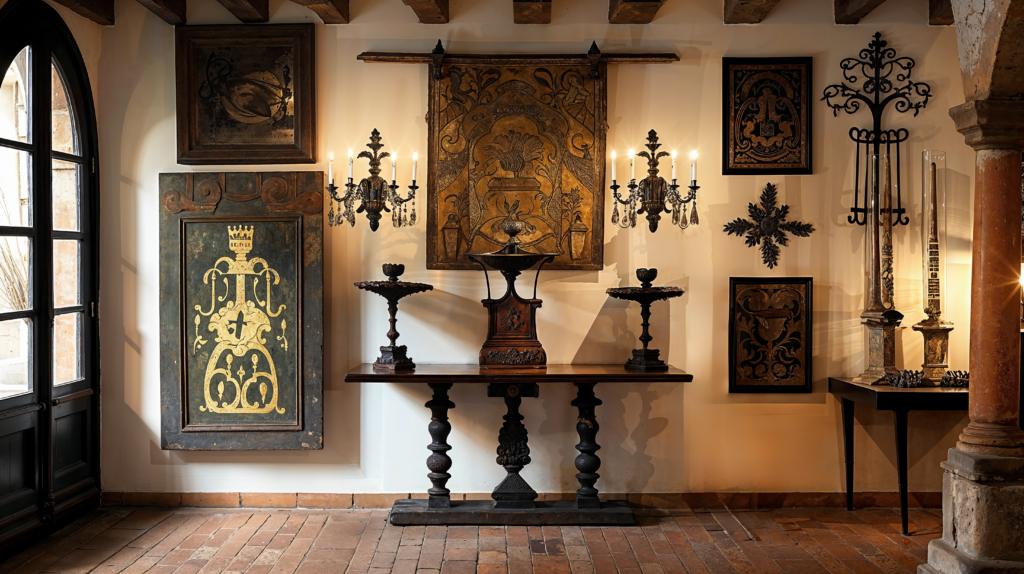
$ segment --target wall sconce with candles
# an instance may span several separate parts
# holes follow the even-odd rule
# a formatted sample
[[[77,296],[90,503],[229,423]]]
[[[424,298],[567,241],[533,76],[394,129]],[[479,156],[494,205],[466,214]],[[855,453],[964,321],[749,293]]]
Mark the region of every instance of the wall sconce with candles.
[[[629,191],[627,197],[623,198],[618,191],[620,187],[616,182],[616,153],[612,151],[612,183],[611,188],[615,202],[611,222],[621,228],[632,228],[636,226],[636,214],[645,214],[651,233],[657,230],[662,213],[672,213],[672,224],[682,229],[699,224],[697,212],[697,184],[695,174],[696,152],[691,152],[691,183],[688,187],[689,191],[684,198],[680,193],[676,177],[676,153],[657,152],[660,145],[656,131],[652,129],[648,134],[646,147],[650,150],[634,154],[634,150],[629,150],[630,162],[630,183],[626,186]],[[664,178],[659,175],[659,159],[672,156],[672,183],[668,184]],[[648,176],[637,183],[635,176],[634,157],[645,157],[648,163]],[[624,206],[622,218],[619,215],[619,203]],[[687,207],[690,203],[690,213],[687,217]]]
[[[368,159],[370,176],[355,184],[353,177],[354,160],[352,149],[349,150],[348,161],[349,172],[344,196],[339,196],[338,189],[334,184],[332,152],[328,168],[328,190],[331,200],[328,221],[329,226],[338,226],[345,222],[354,227],[355,223],[355,214],[365,212],[368,220],[371,231],[377,231],[383,211],[391,213],[394,227],[412,226],[416,224],[415,194],[418,187],[416,183],[416,175],[418,164],[418,154],[413,153],[412,184],[408,186],[410,191],[407,197],[401,197],[397,191],[399,187],[396,182],[397,170],[397,157],[393,157],[389,153],[379,151],[383,146],[379,130],[373,129],[368,146],[372,151],[363,151],[355,157]],[[388,157],[392,157],[392,177],[390,185],[379,175],[381,170],[381,160]],[[353,207],[358,200],[359,206],[353,211]]]

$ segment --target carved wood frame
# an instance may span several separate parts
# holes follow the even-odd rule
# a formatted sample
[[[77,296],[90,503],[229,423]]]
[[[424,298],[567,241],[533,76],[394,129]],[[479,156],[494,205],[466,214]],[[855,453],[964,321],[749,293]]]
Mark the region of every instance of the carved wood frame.
[[[164,450],[317,450],[323,448],[323,195],[324,174],[320,172],[235,173],[182,173],[160,174],[160,316],[162,433],[161,445]],[[184,229],[186,224],[205,220],[229,223],[255,221],[294,221],[299,235],[295,244],[301,260],[296,262],[298,318],[296,348],[296,424],[251,424],[197,425],[189,423],[185,372],[190,324],[184,308]]]
[[[253,165],[315,163],[317,155],[315,84],[315,29],[313,24],[272,24],[256,26],[236,25],[196,26],[177,26],[175,34],[176,114],[178,163],[185,165],[227,165],[242,164]],[[292,45],[295,51],[293,75],[294,111],[294,136],[291,144],[201,144],[198,140],[199,110],[197,95],[202,80],[197,74],[196,45],[235,47],[277,45]]]

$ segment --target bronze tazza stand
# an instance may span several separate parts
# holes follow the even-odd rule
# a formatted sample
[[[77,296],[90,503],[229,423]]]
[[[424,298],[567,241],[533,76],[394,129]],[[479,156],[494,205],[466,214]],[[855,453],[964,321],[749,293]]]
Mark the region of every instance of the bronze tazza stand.
[[[510,217],[500,224],[502,229],[509,237],[509,242],[503,248],[495,252],[480,254],[467,254],[468,258],[481,265],[485,274],[488,296],[482,303],[488,311],[488,336],[480,352],[479,359],[482,368],[543,368],[546,364],[546,354],[537,337],[536,320],[536,310],[541,307],[542,301],[536,298],[537,281],[543,265],[553,260],[556,254],[541,254],[529,252],[521,248],[518,236],[526,226],[523,222],[514,217]],[[539,264],[535,278],[533,298],[527,300],[520,297],[515,288],[515,280],[523,271]],[[492,299],[487,266],[500,271],[508,283],[506,292],[499,300]]]
[[[383,272],[387,277],[387,281],[370,281],[353,283],[357,288],[377,294],[385,298],[388,303],[390,329],[387,334],[390,344],[380,347],[381,355],[373,364],[374,368],[389,370],[403,370],[414,369],[416,365],[407,355],[407,349],[405,345],[397,346],[396,342],[399,335],[396,329],[398,301],[403,297],[417,293],[432,290],[433,286],[428,284],[400,281],[399,277],[406,271],[404,265],[400,264],[385,263],[382,267]]]
[[[526,226],[515,217],[509,217],[500,226],[509,237],[507,245],[498,251],[484,254],[466,254],[470,259],[480,264],[484,271],[489,297],[481,302],[488,311],[488,336],[479,354],[480,369],[546,369],[546,354],[537,337],[536,312],[543,302],[535,297],[540,270],[544,264],[554,259],[554,255],[533,253],[522,250],[518,236]],[[535,398],[540,395],[537,383],[490,383],[487,388],[487,396],[504,398],[507,411],[500,431],[497,462],[507,471],[506,478],[493,490],[494,508],[527,509],[535,507],[536,491],[518,474],[530,462],[527,431],[522,422],[524,417],[518,412],[523,397]],[[516,292],[515,282],[520,273],[540,263],[534,283],[534,293],[532,299],[524,299]],[[500,271],[508,283],[506,292],[499,300],[492,299],[487,271],[488,266]]]
[[[668,365],[663,361],[659,359],[659,349],[648,349],[648,343],[653,339],[648,330],[651,313],[650,308],[653,302],[681,296],[685,293],[682,288],[672,286],[658,287],[653,287],[652,282],[657,278],[657,269],[638,268],[635,275],[641,282],[641,287],[632,287],[610,288],[605,291],[612,297],[625,300],[638,302],[641,306],[642,328],[642,333],[639,339],[642,344],[642,349],[633,349],[632,356],[625,364],[625,369],[637,371],[663,371],[668,369]]]

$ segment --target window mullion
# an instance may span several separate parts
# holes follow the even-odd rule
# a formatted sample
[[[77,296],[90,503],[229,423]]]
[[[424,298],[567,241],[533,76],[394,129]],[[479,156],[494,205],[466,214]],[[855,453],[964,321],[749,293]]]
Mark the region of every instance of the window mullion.
[[[31,198],[35,238],[33,242],[31,261],[32,291],[32,306],[37,312],[34,324],[33,367],[32,378],[40,402],[45,406],[40,427],[41,487],[39,491],[44,512],[52,513],[55,501],[53,485],[54,473],[53,440],[55,430],[51,405],[53,397],[52,370],[53,323],[52,276],[52,229],[51,122],[51,49],[48,41],[42,38],[32,49],[31,76],[32,134],[31,138],[34,148],[33,177]]]

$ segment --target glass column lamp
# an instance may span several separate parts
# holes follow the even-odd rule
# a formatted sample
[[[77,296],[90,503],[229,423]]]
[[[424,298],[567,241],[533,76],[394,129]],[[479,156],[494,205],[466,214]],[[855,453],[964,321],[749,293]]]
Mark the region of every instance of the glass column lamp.
[[[926,149],[923,153],[922,202],[922,273],[924,311],[928,317],[912,327],[916,331],[922,332],[924,339],[923,385],[938,386],[948,368],[948,338],[953,325],[944,321],[942,317],[944,306],[943,296],[946,288],[946,239],[945,178],[946,156],[944,151]]]

